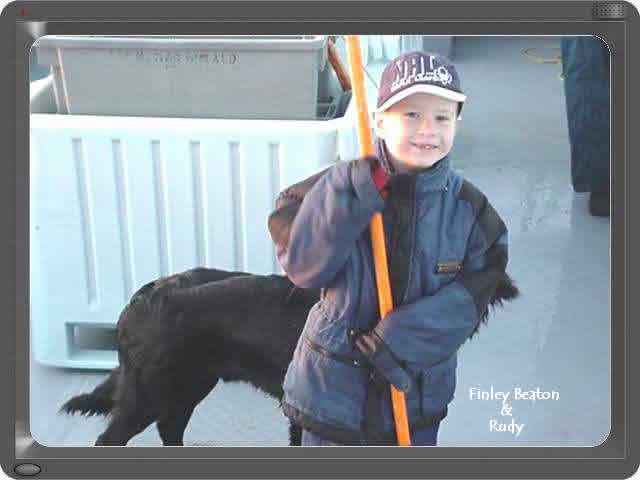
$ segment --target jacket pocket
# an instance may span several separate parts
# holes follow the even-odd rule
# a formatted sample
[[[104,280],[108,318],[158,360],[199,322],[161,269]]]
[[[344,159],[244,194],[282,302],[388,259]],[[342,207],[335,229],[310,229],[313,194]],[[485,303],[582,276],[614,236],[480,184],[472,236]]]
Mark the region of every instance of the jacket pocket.
[[[454,354],[446,360],[426,370],[421,372],[421,390],[420,394],[421,402],[421,411],[422,415],[432,415],[434,411],[439,411],[450,403],[453,399],[456,382],[456,374],[457,356]]]
[[[367,363],[357,358],[346,355],[341,354],[331,351],[324,347],[314,342],[305,335],[303,339],[306,344],[309,348],[326,357],[358,368],[367,368]]]

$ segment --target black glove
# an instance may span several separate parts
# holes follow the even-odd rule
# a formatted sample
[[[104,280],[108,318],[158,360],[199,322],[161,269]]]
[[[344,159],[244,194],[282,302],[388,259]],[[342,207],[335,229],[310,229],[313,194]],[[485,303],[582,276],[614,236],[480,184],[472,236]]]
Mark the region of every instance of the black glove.
[[[397,388],[403,391],[408,391],[410,380],[410,373],[405,362],[397,358],[374,330],[371,331],[358,334],[354,339],[354,344],[367,360],[373,367],[374,375],[371,379],[379,382],[379,377],[385,382],[391,383]]]

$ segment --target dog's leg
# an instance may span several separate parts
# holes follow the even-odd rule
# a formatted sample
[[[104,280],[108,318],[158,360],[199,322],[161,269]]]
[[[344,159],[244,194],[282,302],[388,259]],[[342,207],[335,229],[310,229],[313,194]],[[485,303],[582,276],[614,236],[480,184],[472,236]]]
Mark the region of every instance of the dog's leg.
[[[301,446],[301,427],[297,425],[290,421],[289,430],[289,446]]]
[[[115,398],[115,404],[108,427],[98,438],[95,445],[118,446],[125,446],[130,439],[144,430],[158,418],[158,408],[156,403],[151,401],[154,397],[147,395],[144,386],[139,382],[134,370],[123,366],[121,357],[121,375]]]
[[[184,446],[183,440],[184,432],[194,410],[196,405],[191,405],[180,410],[172,410],[167,418],[157,422],[157,428],[164,446]]]
[[[213,377],[213,382],[204,383],[202,378],[195,378],[192,384],[183,384],[176,386],[175,395],[170,401],[170,405],[168,411],[157,420],[157,428],[164,446],[183,446],[183,438],[184,432],[195,408],[211,391],[217,384],[219,380],[217,377]]]
[[[127,416],[116,414],[105,431],[98,438],[95,444],[97,446],[125,446],[131,438],[145,430],[156,418],[150,413],[144,414],[136,411],[137,415]]]

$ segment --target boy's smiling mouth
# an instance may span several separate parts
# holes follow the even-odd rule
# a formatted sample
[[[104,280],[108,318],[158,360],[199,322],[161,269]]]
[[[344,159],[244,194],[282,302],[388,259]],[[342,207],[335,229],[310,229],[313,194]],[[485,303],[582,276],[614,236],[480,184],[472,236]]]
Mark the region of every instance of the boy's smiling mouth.
[[[411,146],[412,146],[420,150],[425,150],[425,151],[429,150],[433,150],[437,149],[437,146],[435,145],[423,143],[419,143],[409,142]]]

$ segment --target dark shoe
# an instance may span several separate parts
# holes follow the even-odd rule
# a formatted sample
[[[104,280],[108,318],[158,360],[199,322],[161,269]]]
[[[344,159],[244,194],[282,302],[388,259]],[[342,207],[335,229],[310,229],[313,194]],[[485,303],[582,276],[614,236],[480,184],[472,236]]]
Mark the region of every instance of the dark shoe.
[[[591,215],[601,217],[610,217],[610,196],[609,192],[593,192],[590,194],[589,205],[589,210]]]

